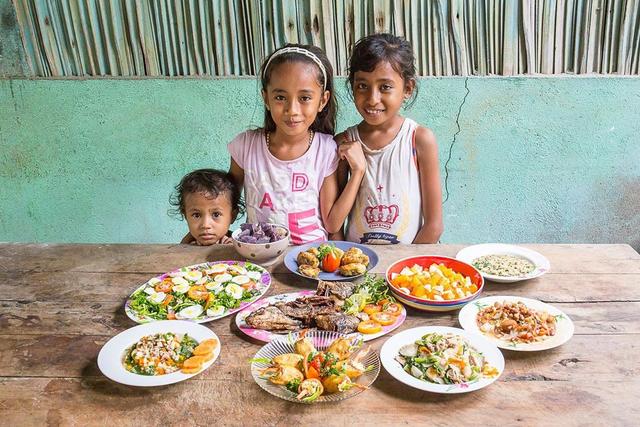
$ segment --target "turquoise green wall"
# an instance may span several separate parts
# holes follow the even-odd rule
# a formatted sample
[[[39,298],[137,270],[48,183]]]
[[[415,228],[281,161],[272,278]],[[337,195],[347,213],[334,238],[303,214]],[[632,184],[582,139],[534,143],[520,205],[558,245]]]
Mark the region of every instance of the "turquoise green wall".
[[[182,175],[196,167],[228,168],[226,144],[236,133],[261,122],[262,112],[255,79],[42,80],[0,79],[0,241],[75,242],[177,242],[186,229],[185,223],[167,216],[168,197]],[[419,99],[407,114],[433,129],[439,139],[443,181],[449,192],[444,208],[446,229],[443,242],[626,242],[640,248],[640,78],[574,78],[422,78]],[[340,130],[358,119],[355,110],[341,90]]]

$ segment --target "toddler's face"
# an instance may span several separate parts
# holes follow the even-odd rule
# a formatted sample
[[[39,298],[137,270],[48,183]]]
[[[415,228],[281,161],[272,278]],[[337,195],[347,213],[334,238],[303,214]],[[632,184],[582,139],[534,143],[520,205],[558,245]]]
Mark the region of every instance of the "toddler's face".
[[[184,196],[185,217],[188,223],[189,231],[199,245],[205,246],[217,243],[227,232],[231,223],[235,220],[229,196],[225,194],[219,194],[217,198],[208,193],[189,193]]]
[[[377,64],[374,70],[370,72],[358,71],[354,74],[353,92],[356,108],[366,122],[371,125],[380,125],[395,117],[399,111],[403,103],[411,94],[413,88],[413,84],[406,84],[400,74],[394,70],[392,66],[388,62],[384,61]]]

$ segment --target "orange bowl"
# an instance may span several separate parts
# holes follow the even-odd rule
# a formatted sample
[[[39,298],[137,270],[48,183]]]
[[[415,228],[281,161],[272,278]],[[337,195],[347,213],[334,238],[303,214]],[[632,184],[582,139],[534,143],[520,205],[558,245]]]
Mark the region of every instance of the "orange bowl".
[[[397,299],[406,304],[417,309],[427,311],[446,311],[458,309],[479,296],[484,286],[484,279],[478,270],[468,264],[453,258],[438,256],[416,256],[399,260],[392,264],[386,271],[385,277],[392,293]],[[405,293],[392,284],[391,278],[394,273],[399,274],[405,267],[409,268],[417,264],[427,269],[434,264],[442,264],[446,267],[454,271],[470,278],[471,282],[477,286],[477,291],[472,295],[459,299],[439,301],[418,297]]]

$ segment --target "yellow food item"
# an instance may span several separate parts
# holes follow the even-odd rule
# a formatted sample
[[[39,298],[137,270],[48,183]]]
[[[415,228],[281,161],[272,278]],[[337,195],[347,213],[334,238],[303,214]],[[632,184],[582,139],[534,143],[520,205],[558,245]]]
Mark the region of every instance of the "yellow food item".
[[[477,292],[478,288],[469,277],[456,272],[442,264],[433,264],[427,268],[416,264],[411,267],[406,267],[399,273],[394,273],[391,280],[392,284],[398,289],[403,288],[411,295],[415,297],[436,301],[455,300],[468,297]]]

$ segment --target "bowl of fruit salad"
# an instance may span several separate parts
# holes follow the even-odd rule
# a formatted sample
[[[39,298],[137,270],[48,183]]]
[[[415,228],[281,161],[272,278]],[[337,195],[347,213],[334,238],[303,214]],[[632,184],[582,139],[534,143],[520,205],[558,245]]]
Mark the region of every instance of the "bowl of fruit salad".
[[[281,255],[285,252],[289,244],[289,240],[290,232],[285,226],[273,223],[260,222],[242,224],[239,229],[235,230],[232,234],[233,244],[238,254],[255,263],[264,265],[268,265],[276,262]]]
[[[458,309],[479,296],[484,286],[484,280],[481,274],[472,266],[456,259],[439,256],[414,256],[397,261],[388,268],[385,275],[392,293],[400,301],[412,307],[426,311],[445,311]]]

